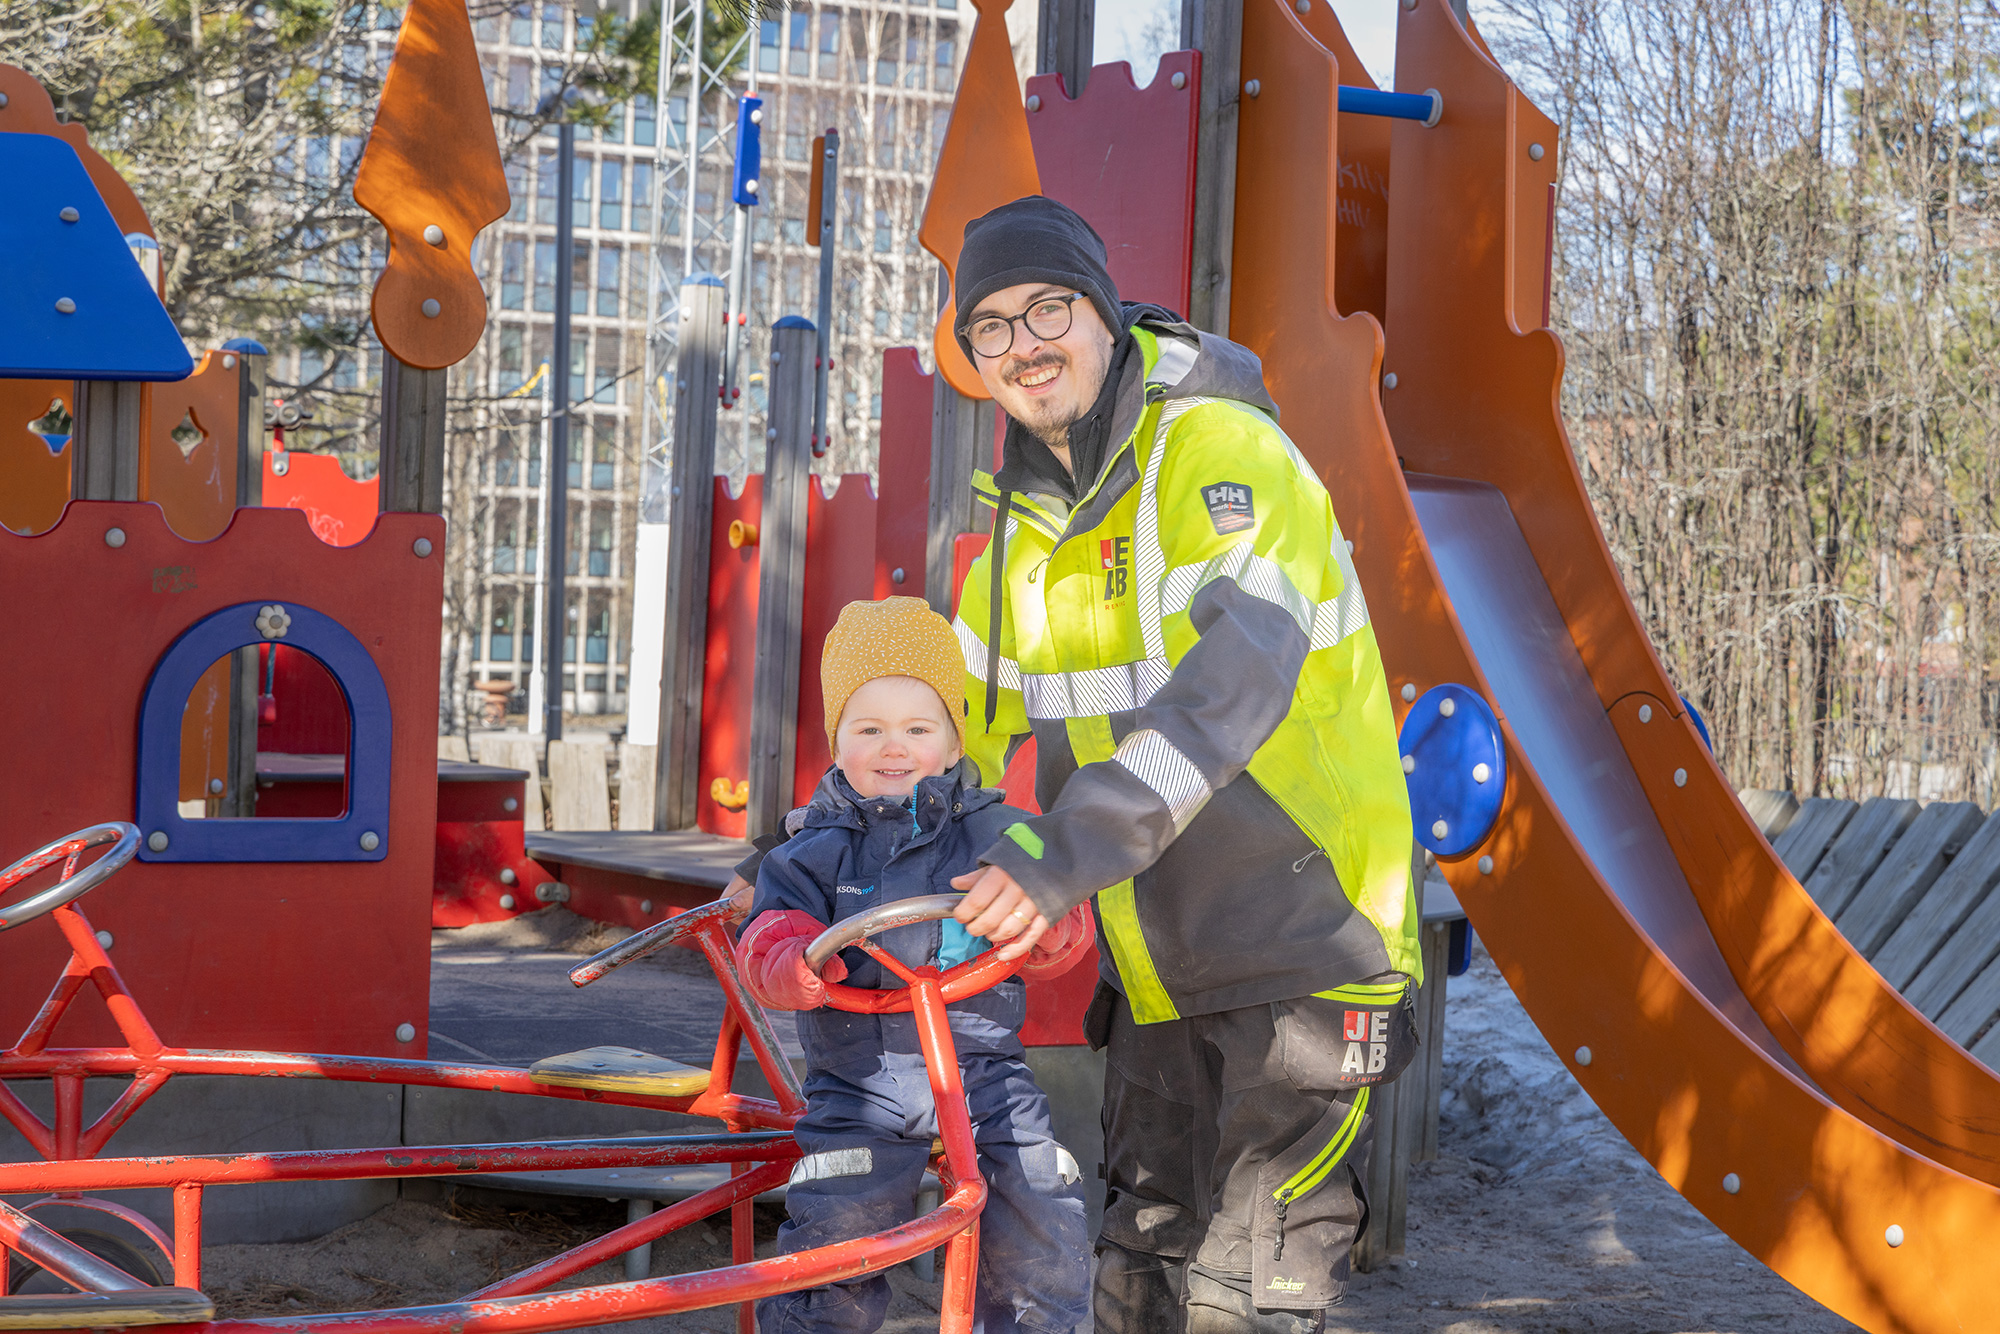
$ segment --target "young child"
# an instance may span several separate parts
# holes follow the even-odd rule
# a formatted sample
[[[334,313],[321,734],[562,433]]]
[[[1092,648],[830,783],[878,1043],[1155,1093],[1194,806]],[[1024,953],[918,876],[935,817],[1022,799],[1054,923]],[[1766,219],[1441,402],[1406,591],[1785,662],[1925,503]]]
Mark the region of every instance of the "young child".
[[[834,762],[804,813],[803,827],[761,862],[751,920],[737,946],[748,989],[767,1007],[795,1010],[807,1060],[807,1111],[795,1130],[804,1154],[792,1176],[777,1249],[789,1253],[879,1232],[910,1220],[938,1122],[911,1015],[861,1015],[824,1007],[825,989],[803,962],[805,947],[831,923],[889,901],[952,892],[951,879],[977,868],[979,854],[1023,814],[977,783],[977,769],[963,762],[963,660],[953,630],[919,598],[849,603],[826,640],[822,665],[823,694]],[[1052,1136],[1048,1103],[1023,1059],[1024,984],[1017,977],[947,1007],[989,1199],[981,1216],[978,1314],[986,1334],[1013,1329],[1058,1334],[1084,1323],[1088,1305],[1088,1246],[1077,1162]],[[761,1334],[871,1334],[884,1320],[891,1291],[877,1273],[758,1303]],[[988,944],[949,919],[884,931],[876,942],[907,965],[951,966],[984,951]],[[1038,940],[1020,975],[1051,976],[1066,970],[1093,932],[1087,908],[1079,906]],[[825,979],[867,988],[895,988],[902,982],[858,948],[826,964]]]

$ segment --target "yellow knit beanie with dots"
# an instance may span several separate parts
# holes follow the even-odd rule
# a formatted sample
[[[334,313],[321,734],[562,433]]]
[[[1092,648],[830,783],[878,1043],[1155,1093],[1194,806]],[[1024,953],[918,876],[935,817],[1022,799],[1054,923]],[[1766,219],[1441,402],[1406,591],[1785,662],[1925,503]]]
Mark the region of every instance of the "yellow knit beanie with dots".
[[[865,683],[884,676],[909,676],[930,685],[939,695],[958,733],[961,749],[965,742],[964,663],[961,648],[950,624],[919,597],[896,596],[881,600],[849,602],[824,641],[821,672],[828,741],[837,749],[837,727],[848,699]]]

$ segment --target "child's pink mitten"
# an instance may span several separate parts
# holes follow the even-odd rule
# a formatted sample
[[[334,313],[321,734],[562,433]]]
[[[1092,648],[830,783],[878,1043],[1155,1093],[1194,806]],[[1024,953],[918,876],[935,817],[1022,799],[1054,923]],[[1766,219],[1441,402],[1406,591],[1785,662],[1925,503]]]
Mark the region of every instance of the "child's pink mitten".
[[[798,910],[771,910],[762,914],[742,933],[737,943],[739,968],[752,995],[766,1008],[785,1010],[807,1010],[821,1007],[827,998],[821,976],[815,976],[805,962],[804,954],[811,941],[826,930],[826,924]],[[824,981],[839,982],[847,976],[847,968],[836,955],[825,964]]]
[[[1035,980],[1046,980],[1067,972],[1076,962],[1084,947],[1094,936],[1094,923],[1087,903],[1080,903],[1047,930],[1031,949],[1020,971],[1022,977]]]

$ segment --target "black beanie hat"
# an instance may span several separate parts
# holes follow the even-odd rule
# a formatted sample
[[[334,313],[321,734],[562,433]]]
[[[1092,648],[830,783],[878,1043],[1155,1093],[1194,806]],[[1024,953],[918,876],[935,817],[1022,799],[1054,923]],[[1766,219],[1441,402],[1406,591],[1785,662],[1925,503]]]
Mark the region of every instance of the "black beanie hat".
[[[967,359],[977,364],[968,338],[960,331],[980,302],[993,293],[1022,283],[1055,283],[1085,292],[1115,339],[1122,330],[1122,308],[1116,287],[1106,267],[1106,248],[1100,237],[1082,217],[1065,205],[1039,194],[1015,200],[967,223],[955,273],[955,334]]]

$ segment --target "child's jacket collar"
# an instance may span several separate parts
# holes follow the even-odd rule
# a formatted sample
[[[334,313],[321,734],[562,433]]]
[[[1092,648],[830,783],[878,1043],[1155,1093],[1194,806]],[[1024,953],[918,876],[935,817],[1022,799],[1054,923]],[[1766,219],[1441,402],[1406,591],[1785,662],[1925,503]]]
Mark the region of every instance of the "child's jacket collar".
[[[892,797],[863,797],[855,791],[835,765],[822,777],[805,812],[802,828],[842,828],[860,832],[877,822],[912,820],[911,801]],[[917,824],[923,829],[934,830],[939,823],[936,812],[960,815],[976,811],[1004,800],[1004,792],[980,787],[972,779],[976,771],[963,759],[945,773],[920,780],[914,790]]]

